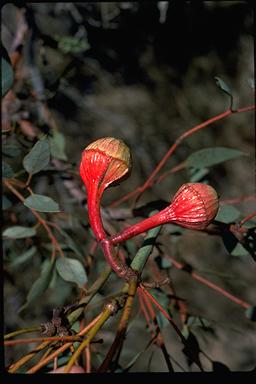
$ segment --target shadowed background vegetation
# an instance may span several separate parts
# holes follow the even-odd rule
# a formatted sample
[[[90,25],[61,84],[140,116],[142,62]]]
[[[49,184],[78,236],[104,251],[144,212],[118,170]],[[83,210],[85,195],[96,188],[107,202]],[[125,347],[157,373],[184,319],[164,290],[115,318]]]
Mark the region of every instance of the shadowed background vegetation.
[[[219,77],[229,86],[233,96],[235,108],[249,106],[254,102],[253,31],[253,10],[249,1],[172,2],[32,3],[18,5],[6,4],[2,9],[2,43],[11,59],[15,75],[13,86],[2,102],[2,138],[3,159],[12,174],[4,174],[7,179],[14,177],[27,181],[23,160],[40,137],[47,135],[50,143],[51,161],[43,170],[33,175],[30,186],[34,193],[50,197],[59,204],[61,213],[48,213],[45,217],[60,227],[63,233],[56,235],[66,256],[79,260],[84,266],[90,286],[106,263],[99,249],[92,253],[86,206],[86,192],[79,177],[78,168],[82,150],[93,140],[107,135],[123,139],[132,148],[133,168],[130,178],[118,186],[107,191],[103,197],[106,219],[111,223],[108,231],[118,231],[127,223],[139,221],[130,200],[111,210],[110,204],[143,183],[176,139],[187,130],[230,108],[230,97],[217,86],[215,77]],[[161,254],[156,247],[144,272],[145,279],[151,279],[153,263],[170,276],[176,295],[185,300],[190,318],[190,328],[193,348],[206,352],[200,356],[205,370],[226,369],[248,371],[256,366],[256,342],[255,323],[245,315],[245,310],[192,278],[187,272],[176,269],[167,259],[165,265],[161,260]],[[206,148],[221,147],[243,152],[225,161],[206,166],[187,167],[167,177],[144,193],[135,208],[154,201],[169,201],[181,184],[191,181],[207,182],[213,186],[223,200],[255,195],[255,162],[254,111],[234,115],[215,123],[184,140],[164,167],[164,172],[182,162],[195,152]],[[70,304],[81,295],[78,285],[65,281],[55,270],[46,290],[21,311],[32,285],[38,278],[43,264],[51,255],[51,242],[41,225],[36,236],[17,239],[4,238],[3,249],[5,279],[4,294],[4,333],[48,321],[54,307]],[[223,236],[213,236],[170,226],[162,234],[160,243],[176,259],[240,298],[255,306],[255,278],[256,268],[252,253]],[[153,343],[132,364],[132,360],[146,345],[149,334],[136,302],[121,358],[120,369],[131,364],[131,371],[166,371],[167,367],[160,350]],[[37,222],[29,210],[7,188],[3,188],[3,230],[15,225],[32,227]],[[160,314],[159,324],[175,370],[180,371],[197,370],[197,366],[191,365],[174,331]],[[92,366],[97,368],[113,341],[118,318],[113,317],[97,335],[105,342],[93,346]],[[224,224],[237,223],[253,211],[254,199],[227,206],[218,220]],[[97,294],[86,319],[92,319],[106,298],[121,289],[120,281],[113,273],[108,282]],[[31,349],[30,345],[5,348],[6,366]],[[127,258],[131,259],[141,244],[141,236],[127,242],[124,248]],[[162,305],[167,305],[169,299],[162,289],[156,290],[156,296]],[[177,307],[172,302],[170,309],[175,321],[182,328]],[[254,231],[255,218],[246,223]],[[22,254],[25,261],[16,262]],[[205,320],[205,325],[198,321],[199,317]],[[27,191],[22,196],[30,196]]]

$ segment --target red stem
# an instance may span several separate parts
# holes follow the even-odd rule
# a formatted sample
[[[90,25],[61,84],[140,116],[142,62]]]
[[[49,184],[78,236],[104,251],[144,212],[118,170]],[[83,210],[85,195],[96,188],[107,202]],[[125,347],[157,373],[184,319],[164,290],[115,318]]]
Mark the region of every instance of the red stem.
[[[241,226],[251,219],[256,216],[256,211],[254,211],[254,212],[247,216],[243,219],[240,221],[239,225]]]
[[[146,232],[151,229],[161,225],[167,222],[170,222],[174,217],[173,212],[171,206],[168,206],[168,207],[152,216],[142,221],[130,226],[122,231],[118,233],[111,236],[110,240],[111,244],[115,245],[122,242],[126,241],[131,238],[140,234]]]
[[[129,279],[128,272],[129,271],[131,271],[127,265],[120,260],[119,261],[115,255],[114,257],[114,250],[112,244],[109,240],[105,239],[100,242],[100,244],[102,249],[105,257],[108,263],[111,267],[120,277]]]
[[[217,285],[206,279],[196,273],[192,271],[190,274],[194,279],[214,290],[218,292],[232,301],[246,309],[252,306],[248,303],[243,300],[236,297]],[[166,255],[168,259],[170,259],[173,264],[175,268],[182,270],[185,266],[185,265],[180,263],[174,259],[174,258],[169,255]]]
[[[98,197],[98,187],[97,185],[93,185],[93,189],[92,187],[88,192],[87,199],[88,209],[88,213],[90,224],[90,225],[97,240],[98,241],[100,241],[106,238],[106,234],[102,223],[100,211],[100,201],[101,199],[99,195]]]

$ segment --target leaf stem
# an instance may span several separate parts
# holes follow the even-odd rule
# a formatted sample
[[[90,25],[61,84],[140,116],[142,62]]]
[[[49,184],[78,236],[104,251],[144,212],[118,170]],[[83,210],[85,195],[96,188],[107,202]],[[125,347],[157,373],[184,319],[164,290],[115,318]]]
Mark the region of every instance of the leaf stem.
[[[138,278],[135,277],[129,281],[128,296],[126,300],[125,306],[118,326],[116,335],[114,340],[104,360],[99,368],[97,372],[105,372],[108,368],[117,351],[117,355],[120,356],[120,354],[124,340],[126,331],[130,316],[133,305],[135,294],[136,296]]]
[[[40,369],[47,364],[61,353],[72,346],[73,342],[69,342],[60,347],[51,354],[46,357],[31,368],[26,372],[30,374],[37,372]],[[100,318],[102,314],[99,314],[96,318],[87,325],[82,331],[78,333],[78,336],[84,336],[97,322]]]
[[[25,328],[17,330],[13,332],[9,333],[4,336],[4,340],[7,340],[13,337],[26,333],[38,332],[40,331],[40,327],[27,327],[29,328]]]
[[[64,370],[64,373],[68,373],[71,369],[75,362],[78,358],[83,350],[84,350],[100,329],[113,313],[113,310],[111,309],[111,305],[106,305],[103,311],[97,321],[89,331],[87,335],[87,337],[80,345],[74,353],[66,366]]]
[[[30,208],[29,208],[32,213],[37,219],[45,229],[54,247],[56,247],[56,248],[62,257],[66,257],[65,256],[61,248],[57,239],[53,234],[51,230],[44,219],[41,216],[38,212]],[[23,203],[25,199],[17,190],[16,188],[12,186],[10,182],[5,179],[4,178],[3,182],[6,187]]]

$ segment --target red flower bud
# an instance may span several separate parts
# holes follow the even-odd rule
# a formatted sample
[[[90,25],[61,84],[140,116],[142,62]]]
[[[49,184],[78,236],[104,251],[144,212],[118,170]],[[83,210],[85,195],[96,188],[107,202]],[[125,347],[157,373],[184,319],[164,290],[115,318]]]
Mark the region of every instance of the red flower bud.
[[[92,185],[97,185],[101,195],[106,188],[110,185],[114,185],[128,177],[130,173],[132,164],[130,151],[127,145],[122,140],[109,137],[99,139],[89,145],[84,149],[80,166],[80,174],[86,186],[87,191],[92,188]]]
[[[132,164],[130,151],[127,145],[121,140],[110,137],[99,139],[89,145],[84,149],[80,165],[80,175],[86,187],[87,191],[88,214],[92,229],[96,236],[97,240],[102,240],[106,236],[101,222],[100,213],[100,202],[103,192],[108,186],[116,184],[129,176]]]
[[[112,244],[116,244],[127,240],[137,235],[155,227],[167,223],[175,223],[183,227],[191,229],[200,230],[205,229],[215,217],[218,211],[219,206],[217,193],[211,186],[200,183],[188,183],[183,185],[182,185],[175,195],[171,204],[160,212],[140,222],[129,227],[120,233],[112,236],[111,239]]]
[[[206,228],[210,222],[214,219],[218,211],[219,206],[217,192],[210,186],[205,184],[199,183],[187,183],[182,186],[177,192],[174,197],[170,207],[172,211],[172,221],[184,227],[192,229],[197,229],[201,230]]]

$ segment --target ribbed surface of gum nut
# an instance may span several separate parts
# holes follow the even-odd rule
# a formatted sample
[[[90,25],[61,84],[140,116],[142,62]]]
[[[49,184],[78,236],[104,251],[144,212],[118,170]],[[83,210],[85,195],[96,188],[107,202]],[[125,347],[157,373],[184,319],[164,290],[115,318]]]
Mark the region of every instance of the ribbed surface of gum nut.
[[[175,195],[171,204],[171,209],[172,207],[174,217],[173,221],[182,226],[188,228],[201,230],[206,228],[209,224],[215,217],[218,211],[219,205],[218,196],[214,188],[208,185],[201,183],[189,183],[182,185]]]
[[[106,137],[97,140],[87,146],[83,152],[80,168],[80,174],[86,185],[100,180],[100,182],[104,189],[111,184],[113,185],[119,182],[129,176],[131,170],[132,164],[130,149],[122,140],[111,137]]]

